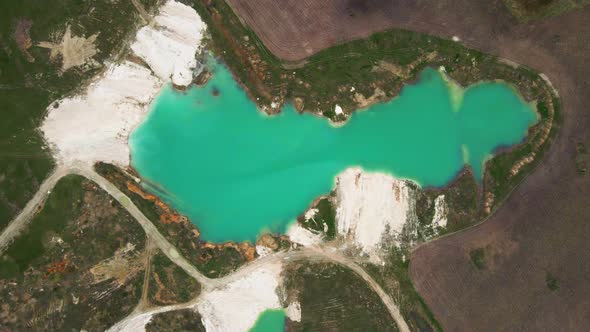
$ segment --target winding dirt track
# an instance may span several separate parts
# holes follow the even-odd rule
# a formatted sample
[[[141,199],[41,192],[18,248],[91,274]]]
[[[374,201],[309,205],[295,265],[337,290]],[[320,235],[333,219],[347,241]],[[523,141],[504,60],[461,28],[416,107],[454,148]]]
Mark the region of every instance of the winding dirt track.
[[[278,262],[286,263],[301,260],[324,261],[339,264],[348,268],[355,272],[360,277],[374,290],[381,299],[401,332],[409,332],[410,330],[398,308],[389,295],[384,292],[377,282],[373,279],[358,265],[349,259],[338,254],[325,251],[318,247],[312,247],[294,251],[281,252],[258,259],[242,267],[235,272],[229,275],[219,279],[213,279],[219,284],[214,288],[222,287],[247,275],[260,267]],[[180,304],[158,307],[149,308],[135,311],[127,317],[109,329],[110,332],[125,331],[136,326],[134,322],[140,322],[146,317],[159,313],[190,308],[196,309],[202,299],[204,294],[215,288],[203,289],[200,295],[188,302]]]
[[[191,301],[186,303],[162,307],[148,308],[141,301],[132,313],[109,330],[117,331],[138,327],[132,324],[143,319],[143,317],[157,313],[195,307],[199,302],[203,294],[217,288],[221,288],[230,283],[240,279],[260,267],[280,261],[286,262],[296,260],[323,260],[342,265],[349,268],[365,281],[379,296],[402,332],[409,332],[408,326],[401,314],[399,309],[390,296],[384,292],[377,282],[373,279],[358,265],[349,259],[336,253],[325,252],[321,247],[305,248],[301,250],[281,252],[263,257],[243,266],[233,273],[222,278],[210,279],[199,272],[195,267],[179,254],[178,250],[162,236],[152,223],[132,202],[129,198],[114,185],[94,171],[91,166],[84,164],[76,164],[68,166],[60,166],[41,184],[40,189],[21,212],[0,235],[0,253],[25,229],[36,213],[40,209],[53,188],[61,178],[70,174],[76,174],[84,177],[94,182],[120,203],[139,223],[144,230],[151,246],[152,244],[156,246],[173,262],[179,266],[200,283],[203,289],[200,295]]]
[[[390,28],[401,28],[446,37],[457,36],[467,46],[526,65],[546,74],[553,83],[562,98],[564,118],[559,136],[541,165],[513,193],[497,213],[484,223],[460,233],[445,237],[417,248],[412,254],[410,272],[414,285],[447,331],[586,330],[590,323],[590,206],[590,177],[577,174],[574,159],[575,143],[583,143],[590,149],[590,6],[560,16],[524,24],[518,23],[509,13],[500,0],[441,0],[329,0],[323,1],[301,0],[228,0],[233,9],[260,37],[266,46],[277,56],[289,61],[299,61],[329,46]],[[482,271],[475,269],[469,261],[469,251],[485,246],[488,268]],[[545,286],[548,272],[558,280],[559,289],[552,292]]]
[[[178,252],[174,246],[162,236],[157,229],[141,211],[133,204],[129,198],[114,185],[94,171],[91,166],[83,164],[74,164],[67,166],[59,166],[41,185],[39,190],[19,214],[0,235],[0,253],[25,229],[36,213],[42,206],[50,192],[59,180],[63,177],[70,174],[76,174],[84,177],[94,182],[120,203],[139,223],[144,230],[148,238],[172,261],[201,283],[204,287],[216,285],[215,280],[207,278],[203,275],[191,264],[183,257]]]

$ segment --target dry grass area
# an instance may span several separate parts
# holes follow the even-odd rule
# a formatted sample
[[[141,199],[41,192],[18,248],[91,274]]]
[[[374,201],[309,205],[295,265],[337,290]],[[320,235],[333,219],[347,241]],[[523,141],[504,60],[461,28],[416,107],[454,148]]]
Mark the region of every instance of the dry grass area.
[[[150,254],[146,251],[139,252],[135,250],[135,245],[131,243],[127,243],[124,247],[119,248],[112,257],[103,260],[95,265],[89,270],[92,275],[94,285],[111,279],[116,284],[122,285],[137,275],[141,271],[145,269],[144,263],[146,258],[145,256]]]
[[[410,271],[415,286],[445,330],[511,331],[516,330],[585,330],[590,324],[590,316],[587,309],[590,305],[590,265],[582,263],[590,260],[590,226],[590,177],[579,169],[577,146],[590,144],[590,122],[588,86],[590,51],[590,6],[560,16],[539,20],[529,23],[519,23],[500,0],[490,1],[457,0],[436,2],[423,0],[409,1],[370,1],[348,0],[315,1],[227,0],[243,21],[256,33],[271,52],[286,61],[301,61],[310,55],[335,44],[369,35],[374,32],[390,28],[400,28],[447,37],[457,36],[467,46],[521,63],[546,74],[559,92],[563,114],[559,134],[541,163],[508,198],[494,215],[479,226],[419,247],[411,256]],[[472,262],[470,253],[482,248],[481,269]]]

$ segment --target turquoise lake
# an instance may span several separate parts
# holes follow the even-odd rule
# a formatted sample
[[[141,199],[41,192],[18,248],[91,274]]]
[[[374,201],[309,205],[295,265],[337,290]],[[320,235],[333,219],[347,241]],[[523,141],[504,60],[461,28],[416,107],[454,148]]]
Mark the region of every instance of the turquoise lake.
[[[259,316],[254,326],[250,330],[249,332],[283,332],[285,329],[285,325],[286,315],[284,310],[266,310]]]
[[[434,69],[425,69],[415,84],[405,86],[397,98],[354,113],[345,125],[335,128],[327,119],[308,114],[298,114],[292,106],[285,106],[280,115],[268,116],[262,113],[237,84],[225,65],[212,63],[213,78],[204,86],[191,88],[184,93],[177,92],[170,86],[165,87],[152,106],[152,111],[130,137],[132,164],[144,180],[144,185],[189,218],[200,230],[203,240],[215,242],[254,240],[262,231],[282,232],[317,197],[333,189],[335,176],[348,167],[359,166],[368,171],[385,172],[398,178],[411,179],[423,187],[443,186],[453,180],[465,165],[470,166],[475,176],[481,180],[484,164],[496,148],[517,144],[523,140],[530,126],[538,120],[532,106],[523,101],[509,85],[495,82],[481,83],[463,89],[455,85]]]

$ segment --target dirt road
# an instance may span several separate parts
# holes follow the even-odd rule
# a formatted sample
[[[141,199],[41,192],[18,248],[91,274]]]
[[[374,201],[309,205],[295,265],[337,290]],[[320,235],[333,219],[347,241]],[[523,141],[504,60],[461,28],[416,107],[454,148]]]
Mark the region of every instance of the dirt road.
[[[142,18],[146,23],[150,23],[152,18],[145,9],[143,5],[141,4],[139,0],[131,0],[132,3]]]
[[[63,177],[70,174],[76,174],[84,177],[94,182],[119,202],[139,223],[144,230],[148,238],[172,261],[205,286],[210,285],[213,283],[210,279],[201,274],[197,269],[178,253],[177,249],[159,233],[157,229],[149,220],[132,202],[129,198],[114,185],[94,171],[91,166],[80,163],[66,166],[59,166],[41,185],[39,190],[20,213],[8,226],[0,236],[0,254],[9,245],[28,224],[32,219],[37,211],[43,204],[57,182]]]
[[[288,253],[285,258],[289,260],[297,259],[298,260],[309,260],[318,259],[327,261],[332,263],[336,263],[351,269],[369,285],[381,299],[383,303],[387,308],[390,314],[395,321],[398,327],[401,332],[409,332],[410,330],[401,313],[398,306],[394,303],[392,299],[381,287],[376,281],[363,270],[363,268],[348,258],[341,255],[335,251],[322,250],[321,248],[311,247],[300,251],[296,251]]]
[[[202,274],[180,254],[176,248],[163,237],[152,223],[133,203],[129,198],[114,185],[94,171],[91,166],[79,163],[67,166],[60,166],[41,184],[40,189],[23,210],[9,225],[0,236],[0,253],[25,229],[36,213],[42,206],[52,189],[61,178],[70,174],[76,174],[84,177],[94,182],[120,203],[139,223],[146,233],[150,246],[156,246],[173,262],[179,266],[201,284],[203,290],[198,297],[187,303],[169,306],[146,309],[141,303],[137,306],[133,313],[110,329],[116,331],[132,328],[135,323],[139,324],[151,314],[194,307],[198,304],[202,295],[209,291],[219,288],[244,277],[262,266],[279,262],[287,262],[297,260],[320,260],[332,262],[350,268],[370,286],[381,299],[402,332],[408,332],[409,328],[398,308],[389,295],[384,292],[377,282],[373,279],[358,265],[351,260],[335,252],[327,251],[320,247],[312,247],[289,251],[280,252],[263,257],[243,266],[231,274],[219,279],[210,279]]]
[[[142,310],[137,310],[108,330],[111,331],[125,331],[136,326],[152,315],[159,313],[190,308],[196,309],[204,294],[218,288],[222,288],[226,285],[243,278],[258,269],[266,265],[272,265],[278,262],[285,264],[295,261],[301,260],[324,261],[341,265],[352,270],[370,286],[381,299],[401,332],[409,332],[410,330],[398,308],[389,295],[385,293],[378,283],[371,277],[358,265],[348,258],[345,257],[336,252],[331,252],[319,247],[309,247],[298,250],[286,251],[273,254],[258,259],[240,268],[233,273],[224,277],[212,280],[214,285],[212,288],[204,289],[199,296],[186,303]]]
[[[17,235],[25,228],[34,215],[38,208],[44,203],[52,189],[61,178],[71,173],[71,170],[66,168],[57,168],[44,181],[40,186],[38,191],[31,199],[20,213],[16,217],[5,229],[0,235],[0,252],[1,254]],[[72,166],[74,169],[76,166]]]

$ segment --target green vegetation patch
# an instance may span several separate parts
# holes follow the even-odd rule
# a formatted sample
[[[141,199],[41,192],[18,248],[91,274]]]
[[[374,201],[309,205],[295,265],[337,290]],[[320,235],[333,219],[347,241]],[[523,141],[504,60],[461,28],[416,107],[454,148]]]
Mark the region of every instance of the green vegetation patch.
[[[151,266],[149,280],[149,288],[148,295],[150,303],[157,305],[166,305],[186,302],[197,296],[200,292],[201,288],[199,283],[185,272],[184,270],[172,262],[163,253],[159,252],[151,259]]]
[[[408,258],[410,254],[407,248],[393,247],[389,249],[389,255],[384,259],[385,264],[381,265],[377,265],[369,263],[362,265],[366,272],[370,274],[373,279],[379,283],[386,293],[390,295],[399,307],[402,314],[409,326],[411,330],[428,331],[442,331],[442,328],[423,300],[415,289],[410,278],[408,269],[410,262]]]
[[[201,317],[199,313],[188,309],[180,310],[161,313],[154,315],[150,321],[146,326],[146,332],[159,332],[163,331],[178,332],[205,332],[205,329],[201,321]]]
[[[2,264],[0,264],[0,276],[4,278],[10,278],[19,276],[23,276],[25,271],[29,268],[32,262],[44,255],[52,236],[62,232],[66,225],[73,219],[80,214],[82,207],[82,201],[84,193],[82,186],[84,178],[74,175],[70,175],[60,180],[47,200],[43,209],[40,213],[36,215],[30,225],[2,255]],[[72,234],[66,234],[64,241],[73,242]]]
[[[102,162],[99,162],[94,165],[94,169],[97,173],[105,178],[112,183],[128,197],[131,199],[131,200],[149,220],[155,223],[156,220],[159,220],[160,216],[163,212],[158,206],[155,201],[145,199],[140,195],[128,189],[127,183],[134,183],[135,181],[130,175],[114,165]]]
[[[323,197],[318,200],[316,204],[312,206],[312,209],[317,209],[313,217],[308,220],[305,220],[305,216],[300,216],[298,219],[299,224],[305,228],[310,230],[316,233],[320,233],[324,235],[324,239],[329,241],[335,238],[336,234],[336,213],[334,205],[333,206],[334,192],[328,197]]]
[[[293,263],[287,267],[283,273],[285,294],[284,306],[295,301],[299,301],[301,308],[301,322],[287,321],[287,330],[292,331],[398,331],[397,327],[381,300],[367,284],[351,270],[331,263]]]
[[[407,183],[414,191],[415,207],[417,222],[412,232],[408,232],[405,242],[423,242],[438,236],[456,231],[471,225],[481,217],[482,213],[480,201],[480,194],[478,191],[478,184],[470,171],[461,173],[451,185],[443,189],[431,188],[421,189],[412,182]],[[447,223],[444,227],[432,223],[435,213],[435,200],[439,195],[444,195],[444,200]]]
[[[587,175],[589,172],[590,158],[590,154],[586,147],[583,143],[577,143],[574,158],[577,173],[581,175]]]
[[[222,248],[216,246],[215,248],[206,247],[199,251],[199,255],[197,268],[207,276],[211,278],[218,278],[230,274],[246,262],[242,254],[237,248],[231,246],[221,247]]]
[[[471,251],[470,251],[469,255],[471,263],[478,269],[481,270],[485,268],[486,267],[485,256],[485,252],[484,248],[478,248]]]
[[[254,255],[255,248],[247,243],[243,244],[234,244],[218,245],[208,244],[200,240],[198,229],[185,217],[172,221],[161,216],[176,212],[172,210],[166,211],[156,201],[147,199],[140,194],[129,189],[129,184],[141,187],[128,175],[134,171],[124,171],[113,165],[105,163],[96,163],[95,170],[128,196],[131,200],[154,225],[165,238],[178,249],[181,254],[201,272],[208,277],[215,278],[227,275],[245,263],[248,259],[248,255]]]
[[[548,289],[552,291],[556,291],[559,287],[558,281],[554,275],[549,272],[547,272],[545,278],[546,284]]]
[[[0,307],[0,325],[8,330],[20,331],[32,328],[47,331],[92,330],[104,330],[131,312],[140,299],[144,265],[145,234],[139,224],[109,195],[92,182],[76,175],[70,175],[61,179],[54,188],[43,206],[33,218],[28,226],[0,256],[0,295],[4,305]],[[116,259],[124,264],[112,264]]]

